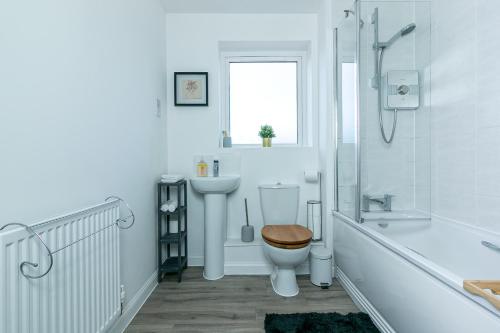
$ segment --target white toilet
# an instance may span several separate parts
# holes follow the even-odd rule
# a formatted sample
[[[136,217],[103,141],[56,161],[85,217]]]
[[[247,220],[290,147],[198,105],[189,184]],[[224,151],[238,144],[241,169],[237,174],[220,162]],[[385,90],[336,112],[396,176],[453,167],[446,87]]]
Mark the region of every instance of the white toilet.
[[[296,224],[297,220],[300,187],[297,185],[286,185],[278,183],[273,185],[260,185],[259,187],[261,208],[265,226],[261,230],[262,237],[264,241],[264,251],[274,267],[271,277],[271,281],[274,291],[279,295],[287,297],[291,297],[297,295],[299,291],[296,279],[295,268],[307,259],[311,246],[312,231],[302,226]]]

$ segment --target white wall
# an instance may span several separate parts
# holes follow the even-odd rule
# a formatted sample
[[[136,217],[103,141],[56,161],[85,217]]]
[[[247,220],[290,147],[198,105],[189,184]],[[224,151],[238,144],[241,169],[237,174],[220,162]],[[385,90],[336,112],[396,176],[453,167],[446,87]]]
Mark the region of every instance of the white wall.
[[[374,75],[374,52],[372,47],[374,40],[374,26],[371,22],[371,16],[375,9],[379,8],[379,31],[380,41],[386,41],[403,27],[411,23],[416,23],[417,27],[414,32],[400,39],[385,51],[382,76],[391,70],[418,70],[422,82],[430,82],[430,4],[426,2],[398,1],[363,1],[360,10],[356,9],[364,23],[360,29],[360,86],[361,190],[362,194],[375,195],[394,194],[392,205],[393,210],[418,210],[430,214],[430,115],[430,89],[421,89],[421,106],[415,111],[399,111],[395,136],[392,144],[386,144],[381,136],[377,106],[377,90],[372,88],[371,79]],[[355,198],[354,145],[348,140],[338,146],[339,160],[339,210],[353,216]],[[355,19],[352,15],[340,19],[339,46],[342,52],[338,60],[348,63],[353,62],[355,54],[353,47],[356,37]],[[389,137],[393,124],[393,113],[383,110],[385,134]],[[344,120],[354,118],[351,108],[346,108]],[[380,210],[381,207],[372,206],[371,210]],[[344,104],[340,100],[339,109]],[[339,124],[343,123],[339,117]],[[337,10],[341,12],[342,7]]]
[[[420,106],[419,110],[415,113],[414,124],[414,183],[415,209],[428,213],[431,211],[431,190],[432,186],[431,179],[431,137],[432,93],[430,84],[432,68],[432,38],[431,33],[432,7],[430,3],[426,2],[417,2],[414,7],[415,11],[414,16],[417,27],[415,34],[415,67],[419,69],[421,93]]]
[[[72,1],[44,0],[40,1],[4,1],[0,3],[0,143],[1,160],[0,167],[0,225],[15,221],[28,224],[102,202],[109,195],[119,195],[128,201],[136,213],[137,221],[133,229],[121,232],[121,259],[122,279],[130,299],[156,269],[155,228],[155,180],[165,165],[165,118],[156,117],[156,97],[165,102],[165,45],[164,12],[158,0],[137,1],[133,0],[76,0]]]
[[[430,210],[435,215],[479,227],[500,233],[500,197],[498,190],[500,183],[500,114],[497,109],[499,99],[496,89],[500,71],[497,59],[500,52],[500,45],[495,35],[500,24],[496,17],[500,9],[500,3],[486,0],[463,0],[457,1],[431,0],[431,61],[426,60],[427,31],[422,29],[426,24],[424,12],[425,1],[418,1],[414,9],[417,28],[415,35],[416,41],[415,65],[423,71],[423,108],[418,115],[426,115],[415,121],[415,207],[423,209],[430,206],[426,194],[431,193]],[[431,136],[423,135],[430,127]],[[372,5],[377,1],[366,1],[365,4]],[[394,20],[399,19],[403,12],[399,12]],[[394,5],[386,2],[387,6],[398,6],[397,1]],[[430,177],[431,183],[424,183]],[[430,159],[430,168],[426,161]],[[425,118],[430,116],[430,121]]]
[[[318,168],[317,127],[317,18],[314,14],[167,14],[167,68],[169,88],[168,93],[168,141],[169,157],[168,166],[169,172],[192,175],[194,155],[213,155],[230,152],[241,157],[241,186],[234,194],[230,195],[228,203],[228,238],[239,238],[240,229],[244,222],[244,209],[243,198],[248,197],[250,221],[255,226],[256,237],[260,237],[262,222],[257,184],[281,181],[285,183],[298,183],[301,187],[299,222],[305,225],[306,199],[317,199],[318,185],[304,183],[303,174],[304,168]],[[313,76],[313,120],[314,146],[299,148],[243,148],[219,149],[220,131],[219,121],[220,111],[220,65],[218,45],[220,41],[310,41]],[[173,106],[173,75],[174,71],[207,71],[209,75],[209,107],[200,107],[194,108]],[[189,188],[189,239],[190,264],[203,264],[203,199]],[[221,172],[225,171],[222,164]]]
[[[375,8],[379,8],[379,37],[381,42],[386,41],[403,27],[411,23],[419,23],[413,33],[400,39],[385,51],[382,75],[392,70],[419,70],[421,79],[425,80],[424,66],[428,64],[430,58],[429,7],[426,3],[415,4],[411,2],[384,2],[374,1],[362,4],[361,16],[365,23],[361,31],[360,79],[361,123],[361,149],[362,157],[361,174],[362,194],[377,195],[390,194],[395,195],[392,205],[394,210],[412,210],[416,208],[416,145],[416,137],[429,138],[429,118],[424,116],[429,113],[423,102],[416,111],[399,111],[396,130],[393,142],[387,145],[383,140],[380,132],[377,105],[377,91],[371,87],[370,80],[374,74],[374,53],[372,47],[374,40],[374,27],[371,23],[371,16]],[[427,198],[418,206],[429,212],[429,187],[430,177],[420,180],[422,189],[428,191],[419,198]],[[393,112],[383,111],[385,135],[390,137],[393,121]],[[430,169],[429,155],[419,154],[419,167]],[[418,134],[416,132],[416,122],[423,123]],[[417,63],[417,55],[422,59]],[[376,210],[381,207],[371,207]],[[425,95],[423,90],[421,96]]]
[[[500,233],[500,121],[498,85],[500,84],[500,65],[498,58],[500,51],[500,42],[497,35],[500,28],[498,17],[500,10],[500,3],[495,1],[481,0],[463,0],[451,2],[443,0],[433,0],[432,17],[432,103],[432,210],[434,214],[483,228]]]

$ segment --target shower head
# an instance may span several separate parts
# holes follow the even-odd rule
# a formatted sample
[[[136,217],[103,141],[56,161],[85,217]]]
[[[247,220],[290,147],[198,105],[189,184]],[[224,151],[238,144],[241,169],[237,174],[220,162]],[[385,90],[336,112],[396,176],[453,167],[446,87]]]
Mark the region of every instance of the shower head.
[[[404,27],[400,30],[401,36],[404,36],[410,33],[416,28],[416,24],[414,23],[412,23]]]
[[[415,23],[411,23],[400,30],[392,37],[386,42],[384,43],[379,43],[379,47],[383,48],[387,48],[389,47],[400,38],[405,36],[411,33],[416,28],[416,24]]]

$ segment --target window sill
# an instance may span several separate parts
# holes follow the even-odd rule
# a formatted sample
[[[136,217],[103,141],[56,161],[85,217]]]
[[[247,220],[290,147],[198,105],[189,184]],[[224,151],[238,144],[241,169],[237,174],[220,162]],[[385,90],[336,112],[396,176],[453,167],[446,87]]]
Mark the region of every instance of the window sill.
[[[241,144],[243,145],[232,145],[234,146],[228,148],[220,147],[219,148],[220,151],[243,150],[276,150],[297,149],[310,149],[314,147],[311,145],[297,145],[289,144],[291,145],[281,144],[277,145],[279,144],[274,145],[271,147],[264,147],[260,145],[245,145]]]

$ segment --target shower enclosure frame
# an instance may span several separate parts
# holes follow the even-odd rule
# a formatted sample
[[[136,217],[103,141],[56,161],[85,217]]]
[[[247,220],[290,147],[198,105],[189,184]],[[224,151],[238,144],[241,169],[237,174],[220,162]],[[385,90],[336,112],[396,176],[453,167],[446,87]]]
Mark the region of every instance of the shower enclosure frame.
[[[354,63],[356,64],[355,71],[355,108],[354,121],[355,127],[354,146],[355,150],[354,159],[355,191],[354,214],[354,220],[358,223],[362,223],[361,216],[361,148],[360,143],[361,139],[360,134],[360,107],[361,103],[360,98],[360,77],[359,68],[361,48],[360,37],[362,21],[360,15],[360,0],[355,0],[353,5],[354,11],[350,11],[346,12],[346,19],[350,15],[355,15],[355,39],[356,37]],[[334,127],[335,131],[334,142],[336,162],[335,163],[335,202],[334,207],[335,213],[345,218],[353,220],[353,216],[348,216],[342,213],[339,209],[339,173],[338,169],[339,155],[338,149],[340,126],[338,119],[338,102],[339,98],[338,93],[338,62],[339,58],[338,45],[338,30],[336,27],[334,31],[335,69],[334,73],[335,77],[334,120]]]

